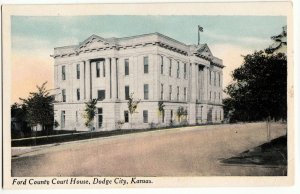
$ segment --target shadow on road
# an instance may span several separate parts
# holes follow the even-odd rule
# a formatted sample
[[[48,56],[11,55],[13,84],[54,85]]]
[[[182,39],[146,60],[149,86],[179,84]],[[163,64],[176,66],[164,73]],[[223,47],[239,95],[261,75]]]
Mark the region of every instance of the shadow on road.
[[[287,166],[287,136],[282,136],[269,142],[241,153],[238,155],[230,158],[224,159],[220,159],[221,164],[228,165],[258,165],[272,167],[278,167]]]

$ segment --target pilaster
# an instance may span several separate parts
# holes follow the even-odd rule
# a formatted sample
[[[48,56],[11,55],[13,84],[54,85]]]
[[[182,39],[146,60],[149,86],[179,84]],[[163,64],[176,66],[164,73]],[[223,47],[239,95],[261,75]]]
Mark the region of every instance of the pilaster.
[[[192,63],[191,74],[191,85],[190,102],[194,102],[195,104],[197,97],[197,77],[196,64],[194,63]]]
[[[116,76],[117,67],[116,58],[114,57],[112,58],[111,59],[111,64],[112,62],[111,67],[111,86],[112,100],[116,100],[117,98],[117,74]]]
[[[111,91],[110,85],[111,85],[110,81],[111,79],[110,75],[111,77],[110,66],[110,58],[105,58],[105,72],[106,70],[105,75],[105,85],[106,89],[105,87],[106,93],[106,99],[110,99],[111,97],[110,92],[111,94],[110,89]]]
[[[208,86],[209,82],[208,78],[209,80],[209,76],[208,73],[209,75],[208,67],[204,67],[203,72],[204,77],[203,80],[203,101],[207,102],[208,100]]]
[[[91,69],[90,60],[86,60],[85,63],[85,76],[86,80],[85,78],[86,91],[85,89],[86,93],[86,99],[90,100],[92,98],[91,93]]]

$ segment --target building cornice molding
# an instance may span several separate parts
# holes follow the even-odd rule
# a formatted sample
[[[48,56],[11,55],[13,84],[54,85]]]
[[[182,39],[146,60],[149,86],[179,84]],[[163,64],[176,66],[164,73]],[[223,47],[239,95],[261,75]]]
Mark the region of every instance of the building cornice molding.
[[[195,56],[201,59],[212,62],[212,65],[222,68],[224,67],[221,60],[213,56],[207,44],[197,45],[187,45],[181,42],[164,35],[156,32],[156,33],[140,35],[136,36],[121,38],[105,39],[101,37],[96,35],[92,35],[88,38],[76,46],[72,46],[58,47],[54,49],[54,54],[49,56],[55,58],[64,58],[76,56],[79,56],[85,53],[89,53],[109,50],[113,50],[117,52],[121,50],[143,47],[152,46],[157,46],[179,54],[183,56]],[[94,42],[101,42],[104,44],[99,47],[86,48],[89,44]],[[146,40],[139,40],[144,37]],[[208,52],[208,56],[204,55]]]

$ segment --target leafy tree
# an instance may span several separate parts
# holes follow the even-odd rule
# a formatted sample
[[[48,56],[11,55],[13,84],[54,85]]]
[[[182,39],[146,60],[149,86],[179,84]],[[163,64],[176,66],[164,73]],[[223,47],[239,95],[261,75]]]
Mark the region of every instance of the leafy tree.
[[[85,103],[85,119],[86,117],[85,125],[90,128],[91,132],[94,126],[93,121],[96,114],[96,109],[97,99],[91,99],[90,101],[86,102]]]
[[[135,93],[131,93],[130,95],[127,103],[130,116],[130,120],[132,120],[132,115],[135,113],[137,113],[136,110],[138,106],[138,104],[139,104],[141,100],[140,99],[138,100],[134,100],[133,96],[134,94]]]
[[[163,119],[165,112],[164,113],[165,109],[164,108],[165,106],[163,101],[158,101],[158,115],[162,117]]]
[[[12,124],[11,126],[12,138],[21,136],[25,135],[30,134],[31,130],[29,126],[28,128],[28,124],[26,121],[26,108],[23,104],[13,103],[15,104],[11,105],[11,112]],[[20,131],[17,130],[21,129],[20,130]]]
[[[11,117],[12,117],[19,121],[25,121],[26,111],[26,107],[24,105],[16,103],[15,102],[12,106],[11,104]]]
[[[177,113],[177,114],[179,122],[181,122],[181,120],[182,116],[186,116],[187,114],[187,110],[185,110],[181,105],[179,108],[178,106]]]
[[[267,54],[262,51],[258,51],[244,56],[244,61],[242,66],[234,70],[232,75],[235,82],[228,86],[225,91],[230,96],[223,101],[225,115],[230,113],[232,118],[231,119],[235,121],[253,121],[262,120],[268,118],[272,118],[276,120],[281,119],[286,119],[287,115],[287,62],[286,55],[281,53],[273,54]]]
[[[25,110],[26,116],[26,120],[31,127],[34,126],[41,125],[42,127],[42,131],[47,132],[48,135],[48,131],[53,129],[54,121],[54,116],[53,105],[55,98],[54,100],[54,95],[50,95],[49,91],[46,88],[46,86],[47,82],[45,82],[40,86],[36,86],[37,88],[37,92],[31,92],[29,97],[26,99],[19,98],[22,102],[23,100],[23,109]]]
[[[164,106],[163,101],[159,101],[158,104],[158,109],[161,114],[164,110],[165,104]]]

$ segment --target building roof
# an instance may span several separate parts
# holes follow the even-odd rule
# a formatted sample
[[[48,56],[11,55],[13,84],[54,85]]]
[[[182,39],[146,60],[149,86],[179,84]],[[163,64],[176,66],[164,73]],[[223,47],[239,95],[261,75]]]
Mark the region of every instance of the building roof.
[[[156,44],[160,46],[171,50],[179,53],[183,55],[195,55],[198,57],[206,59],[211,61],[222,67],[223,67],[222,60],[214,57],[207,44],[193,45],[188,45],[172,38],[157,32],[153,32],[155,33],[144,34],[126,37],[117,38],[115,37],[108,38],[104,38],[94,34],[89,37],[77,45],[73,45],[61,47],[54,48],[54,55],[52,55],[54,58],[59,57],[69,56],[75,54],[77,55],[88,50],[111,49],[117,49],[138,46],[143,46],[149,44]]]

